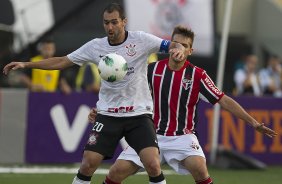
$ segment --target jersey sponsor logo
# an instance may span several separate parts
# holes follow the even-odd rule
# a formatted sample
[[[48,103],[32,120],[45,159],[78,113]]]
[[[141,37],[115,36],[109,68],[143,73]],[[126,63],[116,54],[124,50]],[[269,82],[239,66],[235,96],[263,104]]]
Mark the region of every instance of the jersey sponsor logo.
[[[122,106],[120,107],[118,107],[108,108],[108,112],[115,113],[123,113],[134,112],[134,106],[124,106],[126,107]]]
[[[136,53],[135,46],[137,45],[133,44],[128,44],[130,45],[124,46],[128,49],[127,50],[126,54],[129,56],[134,56]]]
[[[126,76],[127,74],[128,76],[135,72],[135,68],[133,67],[128,67],[127,72]]]
[[[223,94],[222,93],[217,87],[216,88],[214,84],[207,76],[204,80],[208,86],[210,90],[211,89],[215,94],[219,95]]]

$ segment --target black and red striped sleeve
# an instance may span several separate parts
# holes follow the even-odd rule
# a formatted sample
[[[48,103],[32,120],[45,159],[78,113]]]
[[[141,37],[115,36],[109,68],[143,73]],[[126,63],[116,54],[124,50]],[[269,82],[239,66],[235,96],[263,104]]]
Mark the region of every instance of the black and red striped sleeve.
[[[205,101],[210,103],[213,104],[217,103],[224,95],[224,93],[220,90],[217,87],[212,80],[208,75],[205,70],[202,70],[202,73],[200,83],[200,98]]]

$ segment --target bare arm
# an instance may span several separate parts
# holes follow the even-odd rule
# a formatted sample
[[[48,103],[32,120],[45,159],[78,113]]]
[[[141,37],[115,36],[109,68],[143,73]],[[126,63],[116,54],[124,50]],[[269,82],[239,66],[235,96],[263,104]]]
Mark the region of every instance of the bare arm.
[[[277,133],[267,127],[262,123],[257,122],[254,118],[247,113],[238,103],[231,98],[226,95],[224,95],[220,100],[218,103],[225,109],[232,113],[233,114],[237,117],[243,120],[248,123],[258,131],[265,134],[270,137],[273,137],[277,135]]]
[[[3,73],[7,75],[8,74],[10,70],[14,70],[26,68],[32,68],[48,70],[60,70],[71,66],[74,65],[66,56],[62,57],[55,57],[47,59],[45,59],[39,62],[12,62],[6,65],[3,70]]]

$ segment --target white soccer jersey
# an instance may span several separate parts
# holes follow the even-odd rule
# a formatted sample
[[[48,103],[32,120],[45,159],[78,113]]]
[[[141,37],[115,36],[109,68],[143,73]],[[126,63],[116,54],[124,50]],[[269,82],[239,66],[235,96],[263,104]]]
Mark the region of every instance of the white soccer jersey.
[[[92,62],[98,65],[101,58],[103,56],[110,53],[116,53],[122,56],[126,59],[128,66],[128,73],[122,81],[114,82],[109,82],[102,80],[99,95],[99,99],[96,105],[97,107],[98,113],[111,116],[134,116],[146,113],[152,114],[153,106],[152,100],[147,81],[147,59],[150,54],[159,51],[161,47],[165,47],[168,46],[168,42],[162,42],[163,40],[153,35],[140,31],[129,31],[126,40],[122,43],[118,45],[110,45],[108,41],[107,37],[93,39],[75,51],[67,55],[70,60],[76,64],[81,65],[86,62]]]

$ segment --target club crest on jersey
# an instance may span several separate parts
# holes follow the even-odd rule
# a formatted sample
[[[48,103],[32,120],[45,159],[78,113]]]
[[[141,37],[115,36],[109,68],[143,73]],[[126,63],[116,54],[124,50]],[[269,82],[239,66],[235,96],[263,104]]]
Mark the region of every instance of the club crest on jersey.
[[[136,53],[135,46],[137,45],[133,44],[128,44],[130,45],[124,46],[128,49],[127,50],[126,54],[129,56],[134,56]]]
[[[191,79],[183,78],[182,81],[182,87],[186,90],[187,90],[191,87],[192,81]]]
[[[97,139],[99,135],[98,135],[94,133],[92,135],[91,133],[88,140],[88,144],[93,145],[97,143]]]

